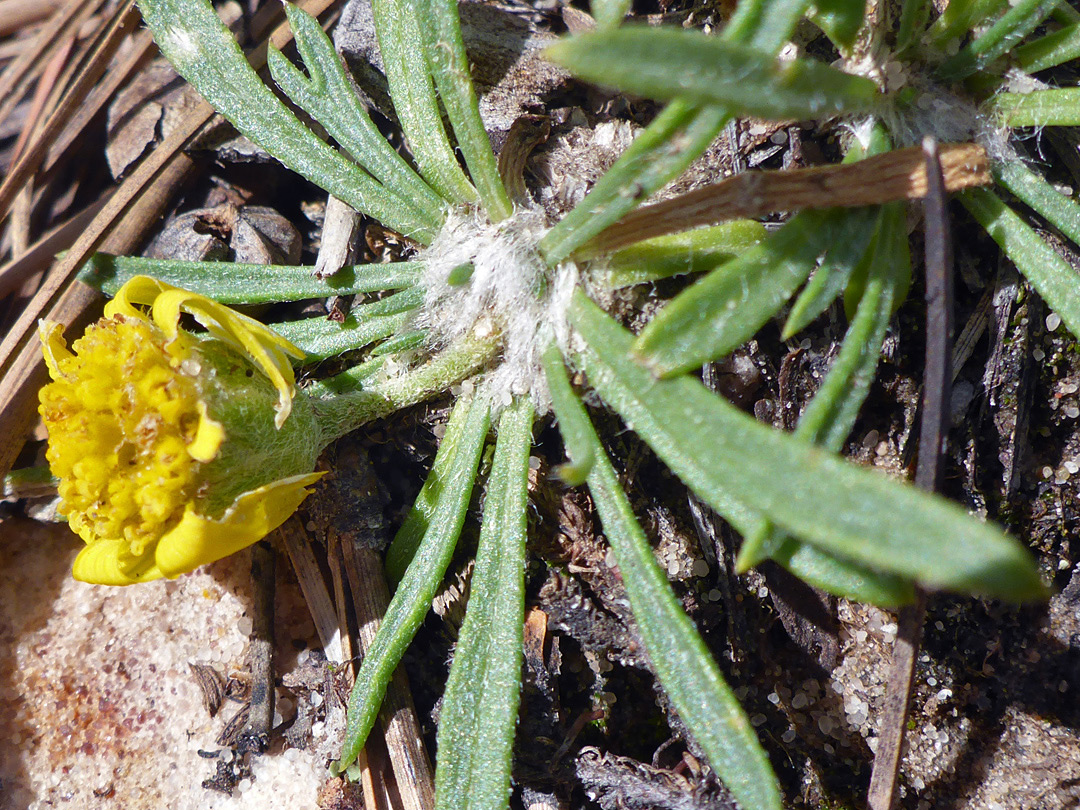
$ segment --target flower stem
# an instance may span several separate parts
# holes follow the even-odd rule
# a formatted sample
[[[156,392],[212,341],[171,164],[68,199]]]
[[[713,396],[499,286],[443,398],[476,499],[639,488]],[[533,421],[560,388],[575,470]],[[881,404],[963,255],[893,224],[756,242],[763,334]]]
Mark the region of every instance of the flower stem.
[[[470,335],[450,347],[419,368],[400,376],[373,382],[370,387],[313,400],[324,446],[369,422],[406,407],[413,405],[447,389],[480,370],[492,360],[500,349],[501,341],[489,337],[482,339]]]

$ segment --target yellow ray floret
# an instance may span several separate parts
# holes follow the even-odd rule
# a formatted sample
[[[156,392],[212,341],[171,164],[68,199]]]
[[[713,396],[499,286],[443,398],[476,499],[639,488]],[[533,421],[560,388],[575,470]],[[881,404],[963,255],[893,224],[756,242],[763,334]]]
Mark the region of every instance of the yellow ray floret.
[[[130,575],[121,562],[125,552],[122,540],[103,541],[89,545],[77,556],[73,568],[74,579],[98,584],[126,585],[163,577],[172,578],[241,550],[258,541],[283,522],[295,511],[310,492],[306,487],[320,478],[323,473],[313,473],[279,480],[239,496],[219,520],[197,514],[191,505],[186,508],[178,524],[164,535],[157,544],[154,565],[135,577]]]
[[[148,276],[135,276],[126,283],[105,307],[105,317],[121,314],[128,317],[146,317],[135,305],[150,306],[152,320],[170,340],[170,346],[181,334],[178,324],[182,311],[190,314],[215,337],[231,345],[255,363],[274,384],[280,394],[276,425],[280,428],[289,414],[295,390],[295,378],[289,357],[302,359],[305,353],[262,324],[204,296],[177,288]]]
[[[292,409],[295,386],[288,355],[300,355],[299,350],[258,323],[208,299],[141,276],[126,284],[106,309],[106,317],[92,325],[68,350],[59,325],[43,322],[39,333],[52,382],[42,389],[40,410],[49,434],[48,461],[59,480],[60,510],[87,545],[73,567],[76,578],[93,583],[119,585],[178,575],[251,545],[284,521],[308,494],[306,487],[320,476],[309,472],[315,455],[284,461],[275,479],[273,461],[259,467],[261,475],[233,478],[240,486],[222,489],[222,460],[251,454],[246,451],[223,452],[230,428],[223,403],[235,396],[250,396],[250,388],[232,390],[226,377],[203,353],[207,344],[177,326],[182,312],[193,314],[213,335],[238,353],[233,367],[245,368],[248,359],[270,380],[262,384],[266,430],[274,436],[297,433],[296,417],[281,431]],[[254,412],[240,408],[248,435]],[[205,508],[216,501],[216,512]]]

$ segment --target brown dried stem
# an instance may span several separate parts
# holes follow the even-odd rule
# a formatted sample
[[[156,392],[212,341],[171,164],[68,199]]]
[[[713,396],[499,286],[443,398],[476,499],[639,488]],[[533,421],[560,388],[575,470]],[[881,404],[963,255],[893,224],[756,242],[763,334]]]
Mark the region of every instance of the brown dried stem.
[[[913,147],[892,151],[854,163],[801,169],[741,173],[667,201],[637,209],[601,233],[583,249],[582,253],[593,254],[612,250],[647,239],[732,219],[758,217],[772,212],[875,205],[902,199],[921,199],[927,195],[927,175],[921,149]],[[945,190],[952,191],[989,184],[991,180],[987,158],[981,146],[970,144],[943,145],[940,150]]]

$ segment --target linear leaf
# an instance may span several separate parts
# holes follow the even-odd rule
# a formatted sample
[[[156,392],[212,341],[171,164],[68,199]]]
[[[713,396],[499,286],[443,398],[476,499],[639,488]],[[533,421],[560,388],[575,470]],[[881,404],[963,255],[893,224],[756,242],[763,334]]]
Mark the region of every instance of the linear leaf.
[[[946,80],[958,81],[985,67],[991,62],[1006,53],[1038,26],[1058,5],[1059,0],[1018,0],[997,22],[952,57],[940,65],[937,73]]]
[[[417,262],[408,262],[346,266],[334,275],[324,279],[316,278],[311,267],[245,264],[228,262],[192,262],[115,256],[99,253],[93,255],[79,272],[78,279],[112,297],[134,275],[148,275],[165,282],[213,298],[223,304],[254,304],[284,302],[407,288],[420,281],[424,266]]]
[[[654,238],[635,243],[610,254],[605,264],[607,272],[606,282],[612,289],[657,280],[675,275],[714,270],[719,265],[758,245],[767,234],[766,228],[760,223],[752,220],[736,220],[718,225]]]
[[[827,252],[821,264],[815,271],[792,306],[788,318],[782,331],[782,338],[786,340],[803,329],[826,309],[846,287],[866,253],[872,237],[878,225],[878,212],[872,209],[850,211],[846,219],[847,237],[835,243]]]
[[[1075,245],[1080,246],[1080,204],[1062,194],[1052,187],[1043,177],[1027,168],[1019,161],[1009,161],[996,165],[993,170],[995,181],[1039,214],[1071,240]]]
[[[935,47],[941,48],[951,40],[962,38],[970,28],[984,20],[989,19],[1007,5],[1007,0],[957,0],[949,3],[941,14],[928,29],[928,37]]]
[[[388,579],[393,585],[400,581],[426,533],[440,497],[451,471],[454,458],[464,434],[470,407],[470,399],[463,397],[457,400],[446,425],[446,431],[438,446],[435,459],[422,487],[386,553],[385,566]]]
[[[210,103],[242,133],[269,152],[286,166],[358,210],[376,219],[388,227],[427,245],[434,237],[435,231],[422,213],[410,202],[380,184],[364,171],[321,140],[298,120],[258,77],[229,31],[215,13],[208,0],[139,0],[139,8],[159,47],[176,69]]]
[[[295,103],[315,118],[350,156],[387,187],[404,198],[411,200],[429,217],[433,228],[440,227],[444,218],[445,203],[416,173],[389,143],[371,119],[345,70],[344,62],[316,19],[290,2],[284,4],[287,16],[310,79],[305,77],[281,52],[272,46],[268,49],[268,67],[276,83]]]
[[[599,30],[606,30],[618,27],[630,11],[632,6],[632,0],[590,0],[590,10]]]
[[[880,572],[827,551],[814,545],[789,539],[771,553],[770,557],[793,574],[813,586],[848,600],[890,608],[895,608],[913,602],[915,598],[915,589],[912,580],[899,575]]]
[[[999,114],[1005,124],[1012,127],[1073,126],[1080,125],[1080,87],[1063,88],[1033,91],[1029,93],[1000,93],[993,98],[989,106],[991,110]]]
[[[878,87],[871,80],[849,74],[808,58],[781,62],[768,53],[689,30],[627,26],[616,30],[583,34],[563,40],[547,49],[547,56],[580,77],[599,84],[662,100],[681,98],[700,105],[725,105],[736,114],[775,119],[800,119],[868,109],[879,99]]]
[[[676,296],[642,331],[634,347],[635,354],[657,374],[665,376],[695,368],[708,361],[726,354],[752,337],[763,324],[776,313],[813,271],[818,257],[830,246],[854,237],[857,229],[850,227],[848,211],[802,211],[758,246],[721,266]]]
[[[873,380],[886,330],[898,298],[907,292],[911,271],[903,205],[894,203],[884,207],[878,237],[867,262],[867,279],[840,352],[818,390],[801,417],[795,435],[834,452],[839,451],[852,428]]]
[[[977,221],[982,225],[1053,311],[1058,314],[1072,334],[1080,337],[1080,277],[1075,269],[1041,238],[1022,218],[991,192],[983,189],[971,189],[960,195],[960,200]]]
[[[512,205],[498,170],[491,143],[480,115],[476,92],[470,77],[469,62],[462,36],[456,0],[417,0],[418,14],[423,23],[419,28],[425,38],[428,61],[442,101],[453,129],[455,137],[485,210],[492,222],[501,221],[512,214]]]
[[[423,345],[428,336],[426,330],[413,330],[389,338],[373,349],[371,353],[372,357],[393,354],[417,348]]]
[[[424,56],[424,40],[415,5],[405,0],[373,0],[371,4],[374,15],[375,28],[394,107],[413,156],[424,179],[449,202],[472,203],[477,201],[477,193],[460,168],[444,128],[427,60]]]
[[[474,400],[469,409],[459,446],[454,454],[427,531],[393,597],[359,672],[350,697],[343,749],[335,769],[340,773],[357,757],[377,716],[388,683],[400,659],[430,607],[431,601],[445,573],[460,534],[471,495],[483,446],[490,424],[487,402]]]
[[[532,437],[532,406],[519,399],[502,413],[488,488],[466,615],[445,690],[438,729],[438,757],[436,775],[436,810],[499,810],[509,805],[513,744],[520,696],[524,613],[524,577],[527,522],[529,454]]]
[[[977,522],[956,505],[858,466],[759,423],[690,377],[659,381],[628,356],[633,338],[578,291],[570,307],[570,320],[588,344],[580,359],[594,389],[692,490],[721,513],[732,500],[746,505],[801,540],[872,568],[915,579],[925,586],[1017,600],[1040,598],[1046,593],[1031,557],[1020,545],[992,525]]]
[[[866,0],[816,0],[816,9],[812,17],[813,22],[820,27],[837,47],[846,51],[851,48],[863,23],[866,7]]]
[[[1012,56],[1018,67],[1029,73],[1033,73],[1048,69],[1080,57],[1080,23],[1074,23],[1012,50]]]
[[[595,461],[594,449],[590,439],[591,425],[586,418],[582,420],[583,412],[575,406],[577,399],[565,370],[560,352],[555,345],[550,345],[542,357],[545,375],[554,408],[559,417],[559,427],[569,460],[558,468],[559,477],[568,485],[575,486],[584,483]]]
[[[588,484],[605,533],[614,552],[631,607],[656,676],[682,719],[712,766],[745,810],[779,810],[782,806],[779,786],[766,756],[745,715],[696,629],[680,606],[644,534],[580,400],[574,397],[553,401],[559,425],[582,425],[586,430],[580,438],[587,439],[595,463],[588,475]],[[548,375],[566,377],[565,368]]]
[[[903,54],[909,51],[917,42],[926,29],[929,16],[929,0],[902,0],[900,19],[897,31],[895,51],[898,54]]]
[[[726,41],[750,46],[764,52],[777,53],[793,34],[795,27],[811,5],[807,0],[742,0],[737,3],[728,25],[720,32],[720,37]]]
[[[363,348],[376,341],[389,337],[405,326],[408,320],[408,313],[371,317],[359,322],[354,312],[342,324],[323,317],[309,318],[301,320],[268,324],[270,328],[305,352],[304,362],[309,363],[335,356],[345,352]]]
[[[801,416],[794,436],[834,452],[839,450],[852,428],[873,381],[882,343],[897,298],[905,293],[911,275],[903,205],[889,204],[882,213],[882,222],[866,261],[867,274],[860,301],[839,353],[820,387]],[[746,538],[737,563],[742,570],[761,561],[754,556],[771,557],[808,582],[838,596],[885,606],[894,606],[911,600],[915,594],[911,582],[895,575],[877,573],[811,545],[790,538],[767,523],[755,537]]]
[[[420,288],[412,288],[375,302],[356,307],[342,323],[321,317],[269,324],[272,329],[306,353],[305,362],[328,358],[344,352],[361,348],[377,340],[388,337],[405,325],[409,317],[408,310],[416,307],[423,299],[424,291]]]
[[[820,267],[816,270],[794,303],[782,332],[782,338],[786,340],[804,328],[824,311],[848,284],[864,256],[878,227],[880,209],[865,209],[860,212],[851,212],[847,217],[848,236],[829,248]],[[892,145],[884,128],[879,125],[871,129],[865,148],[858,138],[854,139],[844,158],[844,163],[850,163],[888,151]]]

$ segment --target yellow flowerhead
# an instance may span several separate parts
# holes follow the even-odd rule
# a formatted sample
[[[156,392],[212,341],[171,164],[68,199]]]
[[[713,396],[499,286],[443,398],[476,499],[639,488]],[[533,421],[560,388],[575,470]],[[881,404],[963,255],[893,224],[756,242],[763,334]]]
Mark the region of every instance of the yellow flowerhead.
[[[40,412],[49,433],[48,461],[60,482],[61,510],[87,545],[74,561],[74,578],[93,583],[119,585],[177,576],[251,545],[283,522],[310,492],[304,488],[320,476],[311,473],[322,444],[312,408],[306,397],[296,398],[295,380],[289,358],[304,356],[298,349],[256,321],[204,297],[141,275],[130,280],[105,308],[105,315],[67,349],[59,324],[43,322],[39,330],[52,382],[42,388]],[[192,315],[210,334],[199,337],[179,327],[182,313]]]

